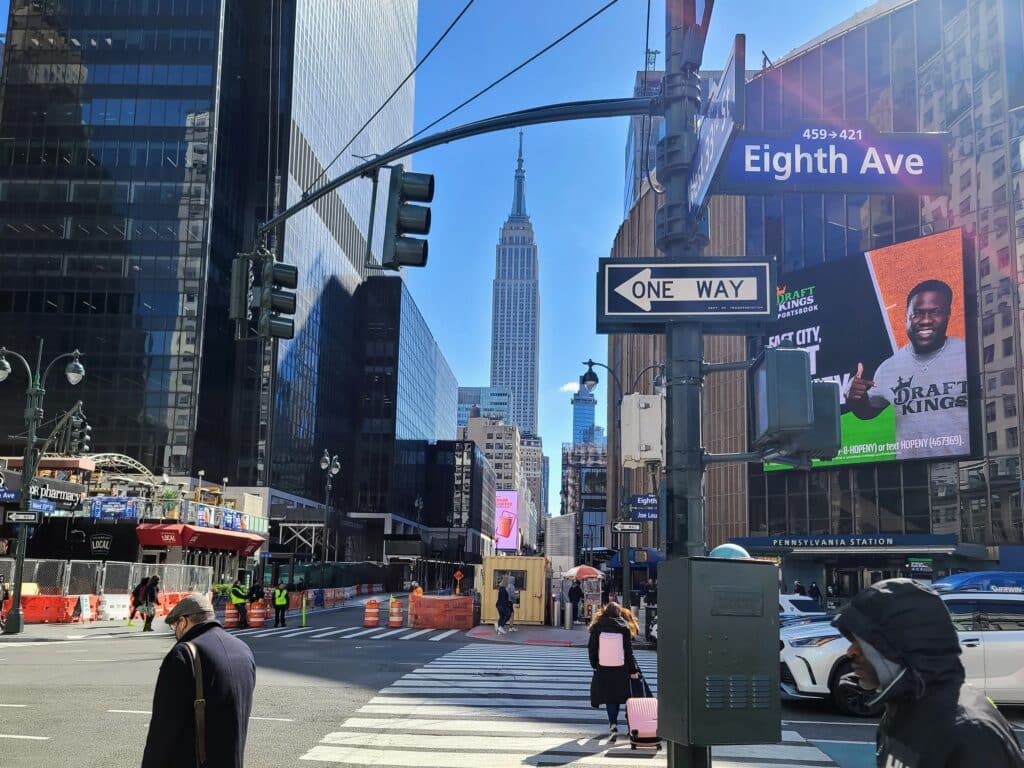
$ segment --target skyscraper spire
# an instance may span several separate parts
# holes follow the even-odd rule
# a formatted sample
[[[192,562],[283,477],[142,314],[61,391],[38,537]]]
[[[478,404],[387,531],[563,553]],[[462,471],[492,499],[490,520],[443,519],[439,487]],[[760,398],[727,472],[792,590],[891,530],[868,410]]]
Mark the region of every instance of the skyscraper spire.
[[[514,218],[527,218],[525,202],[525,174],[523,158],[523,132],[520,128],[519,135],[519,146],[517,166],[515,174],[514,197],[511,215]]]

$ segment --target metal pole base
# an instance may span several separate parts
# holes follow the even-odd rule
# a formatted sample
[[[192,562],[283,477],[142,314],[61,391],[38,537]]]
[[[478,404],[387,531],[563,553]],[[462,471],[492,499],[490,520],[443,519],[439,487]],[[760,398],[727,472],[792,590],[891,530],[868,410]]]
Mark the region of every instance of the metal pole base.
[[[24,630],[24,622],[23,613],[19,607],[10,611],[5,617],[3,633],[5,635],[21,634]]]
[[[711,768],[711,751],[709,747],[703,747],[667,742],[667,762],[668,768]]]

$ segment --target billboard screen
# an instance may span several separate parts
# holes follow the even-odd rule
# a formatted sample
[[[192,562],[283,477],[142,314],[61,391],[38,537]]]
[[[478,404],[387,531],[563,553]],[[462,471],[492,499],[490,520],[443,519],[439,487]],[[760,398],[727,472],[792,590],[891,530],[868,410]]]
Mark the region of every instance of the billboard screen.
[[[515,491],[496,491],[495,520],[495,549],[499,551],[519,551],[519,530],[518,526],[519,502],[519,493]]]
[[[970,453],[969,407],[965,329],[962,232],[958,229],[870,251],[858,256],[794,272],[781,278],[777,287],[778,321],[771,326],[768,346],[790,343],[809,352],[812,379],[839,382],[841,393],[842,448],[837,458],[826,465],[963,456]]]

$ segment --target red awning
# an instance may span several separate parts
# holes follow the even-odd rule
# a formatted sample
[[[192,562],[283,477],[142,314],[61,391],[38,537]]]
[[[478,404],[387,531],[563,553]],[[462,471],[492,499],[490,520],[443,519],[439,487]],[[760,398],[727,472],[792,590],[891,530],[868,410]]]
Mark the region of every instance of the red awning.
[[[141,524],[136,527],[137,540],[144,546],[179,546],[191,548],[203,548],[236,551],[246,556],[253,554],[266,541],[260,536],[255,534],[180,524]]]

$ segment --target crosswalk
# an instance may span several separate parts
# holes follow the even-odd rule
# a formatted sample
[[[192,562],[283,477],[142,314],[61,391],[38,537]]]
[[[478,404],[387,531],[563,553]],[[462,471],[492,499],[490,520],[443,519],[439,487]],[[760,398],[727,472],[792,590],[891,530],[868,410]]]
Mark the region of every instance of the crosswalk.
[[[356,639],[363,640],[420,640],[438,642],[445,640],[464,640],[462,630],[456,629],[445,630],[377,627],[367,628],[360,626],[337,627],[329,626],[305,627],[289,626],[282,628],[253,628],[238,630],[229,630],[233,635],[247,639],[330,641],[336,641]]]
[[[511,768],[521,766],[616,766],[623,768],[666,766],[665,752],[632,751],[624,734],[615,745],[608,742],[606,713],[589,707],[590,668],[585,649],[474,644],[449,652],[403,676],[380,692],[301,758],[305,761],[335,766],[395,766],[399,768]],[[783,731],[783,743],[774,745],[714,748],[715,768],[749,768],[760,765],[824,768],[836,765],[824,754],[793,731]],[[656,654],[638,651],[637,657],[645,676],[656,691]],[[620,731],[625,734],[624,714],[620,716]]]

